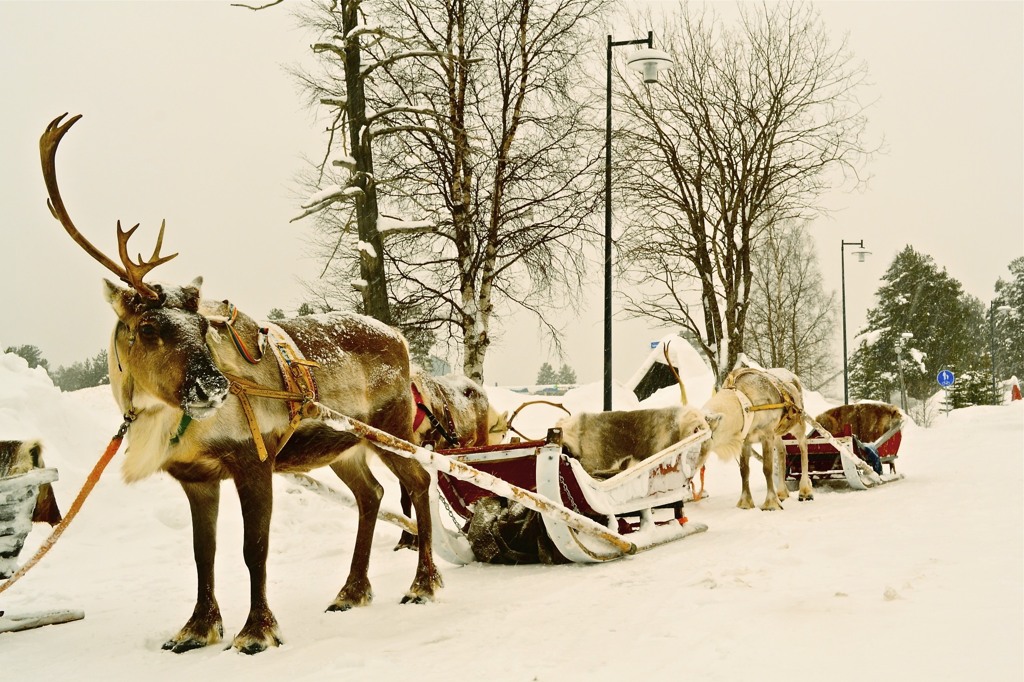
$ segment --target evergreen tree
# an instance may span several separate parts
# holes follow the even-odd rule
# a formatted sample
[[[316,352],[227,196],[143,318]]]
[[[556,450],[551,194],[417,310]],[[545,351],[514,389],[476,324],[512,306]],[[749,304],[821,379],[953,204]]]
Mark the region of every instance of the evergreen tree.
[[[548,362],[544,362],[541,366],[536,379],[536,384],[553,384],[557,383],[558,379],[554,369]]]
[[[271,321],[280,321],[285,319],[285,315],[283,311],[279,308],[274,307],[270,310],[267,317]]]
[[[990,375],[988,368],[978,370],[968,370],[957,375],[954,384],[948,392],[949,408],[954,409],[975,405],[991,404],[992,398]]]
[[[577,383],[577,377],[575,371],[565,363],[563,363],[557,374],[556,380],[556,384],[569,385]]]
[[[297,311],[298,316],[302,316],[311,315],[316,313],[316,311],[312,305],[307,302],[303,302],[299,307]]]
[[[1009,281],[998,280],[995,285],[996,296],[992,302],[991,334],[996,356],[996,379],[1000,381],[1014,376],[1024,382],[1024,256],[1013,260],[1008,266],[1011,276]]]
[[[54,385],[66,392],[102,385],[109,384],[108,352],[104,349],[92,358],[77,362],[67,367],[61,366],[52,373]]]
[[[20,345],[22,346],[7,347],[4,353],[11,353],[23,358],[27,361],[29,368],[41,367],[45,370],[49,369],[48,361],[42,356],[42,352],[37,346],[31,345]]]
[[[963,292],[962,285],[937,266],[931,257],[918,252],[908,245],[896,257],[883,278],[883,284],[877,291],[877,305],[868,312],[867,326],[858,337],[860,341],[850,361],[850,380],[851,398],[890,401],[899,392],[901,368],[908,395],[919,400],[925,399],[938,389],[935,378],[940,369],[949,369],[959,376],[986,366],[985,348],[988,339],[978,331],[985,328],[985,313],[981,302]],[[905,334],[912,335],[899,347]]]

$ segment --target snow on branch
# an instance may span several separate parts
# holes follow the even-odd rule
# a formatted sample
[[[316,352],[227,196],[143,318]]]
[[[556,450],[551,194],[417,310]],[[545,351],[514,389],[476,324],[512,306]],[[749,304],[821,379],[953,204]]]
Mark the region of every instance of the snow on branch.
[[[379,215],[377,223],[377,229],[383,239],[390,235],[403,234],[428,234],[436,231],[437,226],[435,222],[426,220],[414,221],[410,221],[384,215]]]
[[[336,167],[343,167],[352,171],[356,170],[357,164],[355,158],[349,155],[344,155],[331,161],[331,164]]]
[[[348,200],[353,200],[358,197],[362,196],[363,192],[361,188],[353,186],[345,187],[334,185],[313,194],[301,207],[305,210],[297,216],[291,219],[289,222],[295,222],[301,219],[319,211],[335,201]]]

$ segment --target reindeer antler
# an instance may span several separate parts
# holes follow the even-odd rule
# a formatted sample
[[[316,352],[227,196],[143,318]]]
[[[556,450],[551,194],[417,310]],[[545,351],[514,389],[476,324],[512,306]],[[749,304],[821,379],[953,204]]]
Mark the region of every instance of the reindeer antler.
[[[40,156],[44,180],[48,194],[47,205],[51,213],[62,225],[75,242],[96,260],[124,282],[132,287],[142,296],[156,300],[160,293],[143,282],[143,277],[155,267],[175,257],[177,253],[164,257],[159,256],[166,222],[162,223],[154,253],[149,261],[143,261],[140,254],[138,263],[133,262],[127,252],[127,242],[139,225],[126,231],[122,230],[119,221],[117,226],[119,253],[124,267],[119,266],[88,241],[75,226],[62,200],[56,177],[55,157],[58,145],[65,134],[82,116],[76,115],[62,123],[67,112],[50,122],[40,139]]]
[[[127,242],[139,226],[139,223],[126,231],[122,230],[119,220],[117,226],[119,255],[126,269],[130,284],[142,294],[143,289],[151,290],[143,281],[144,276],[155,267],[172,259],[179,254],[175,253],[165,257],[160,257],[160,251],[164,234],[165,221],[161,222],[160,230],[153,254],[149,261],[143,261],[140,253],[138,257],[138,263],[133,262],[127,250]]]

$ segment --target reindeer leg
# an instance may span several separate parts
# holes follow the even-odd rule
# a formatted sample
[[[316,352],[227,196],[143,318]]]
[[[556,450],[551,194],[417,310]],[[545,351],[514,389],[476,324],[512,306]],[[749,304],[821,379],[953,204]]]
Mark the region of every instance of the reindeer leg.
[[[774,464],[776,456],[776,451],[775,442],[776,438],[773,434],[764,436],[761,440],[763,473],[766,481],[766,496],[764,504],[761,507],[762,510],[771,511],[782,509],[775,487],[774,472]]]
[[[393,550],[408,549],[417,549],[418,545],[418,541],[417,536],[405,530],[403,530],[397,543]],[[403,514],[407,517],[412,518],[412,504],[411,497],[408,490],[404,484],[400,483],[400,503]]]
[[[415,511],[418,531],[418,561],[416,574],[410,589],[402,599],[402,603],[423,603],[434,600],[436,590],[442,586],[443,582],[434,562],[432,550],[432,535],[431,514],[428,491],[430,483],[430,478],[426,471],[415,461],[386,452],[380,451],[381,459],[395,474],[403,485],[407,486],[410,493]]]
[[[272,468],[270,462],[260,463],[254,451],[242,453],[241,457],[249,463],[234,472],[234,479],[240,500],[243,520],[243,556],[250,576],[250,610],[245,624],[232,643],[233,648],[247,654],[255,654],[282,643],[277,622],[269,607],[266,596],[266,567],[269,544],[269,535],[272,506]]]
[[[748,442],[744,442],[739,457],[739,464],[742,483],[741,497],[736,506],[742,509],[751,509],[755,506],[753,502],[749,486],[749,477],[750,467],[749,462],[751,454],[751,447]]]
[[[333,602],[327,607],[327,611],[345,611],[355,607],[367,605],[372,602],[373,596],[368,576],[368,568],[374,529],[383,491],[382,487],[372,474],[366,462],[365,445],[358,445],[330,466],[351,490],[356,500],[359,514],[356,539],[349,574],[345,584]]]
[[[801,475],[799,485],[799,490],[798,501],[804,501],[813,500],[813,484],[809,476],[809,467],[807,441],[804,424],[801,422],[798,427],[796,435],[801,455]]]
[[[775,449],[776,459],[775,465],[776,479],[776,492],[780,501],[788,499],[789,495],[789,491],[786,482],[786,473],[787,473],[785,444],[778,437],[775,441],[776,445]]]
[[[197,598],[192,616],[176,635],[162,645],[163,649],[179,653],[206,646],[222,640],[224,632],[222,619],[214,593],[214,561],[216,549],[216,526],[219,507],[220,481],[192,482],[180,481],[189,502],[192,518],[194,555],[197,573]]]

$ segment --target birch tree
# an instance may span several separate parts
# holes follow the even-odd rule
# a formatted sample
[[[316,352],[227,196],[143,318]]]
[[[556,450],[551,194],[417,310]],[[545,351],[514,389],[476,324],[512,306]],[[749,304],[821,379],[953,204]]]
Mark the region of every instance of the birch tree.
[[[617,120],[624,121],[617,150],[616,184],[626,226],[619,243],[619,255],[626,277],[640,294],[627,297],[627,313],[683,328],[693,336],[721,381],[744,350],[753,273],[752,248],[759,234],[781,221],[807,219],[819,212],[818,197],[833,186],[860,184],[862,164],[868,157],[865,108],[856,97],[867,69],[854,61],[844,41],[833,42],[812,5],[796,2],[739,5],[739,21],[730,26],[710,10],[696,10],[683,2],[663,23],[665,47],[676,62],[658,87],[647,87],[625,78],[617,89],[624,94]]]
[[[319,28],[339,35],[331,43],[350,43],[360,35],[365,116],[360,136],[351,135],[354,101],[347,86],[351,69],[335,49],[326,46],[319,53],[332,60],[323,74],[303,76],[316,101],[336,108],[338,125],[350,125],[350,135],[331,141],[335,163],[321,163],[317,185],[328,188],[309,202],[307,211],[317,214],[331,255],[325,301],[345,296],[355,256],[371,252],[384,264],[391,311],[404,330],[420,327],[459,341],[465,375],[481,382],[494,319],[519,307],[532,311],[554,332],[555,326],[544,313],[550,304],[576,296],[586,268],[581,255],[586,224],[598,201],[596,165],[599,152],[592,143],[587,92],[577,87],[581,59],[593,41],[588,29],[608,0],[377,0],[373,4],[375,21],[353,27],[334,19],[336,5],[318,5]],[[378,243],[366,240],[359,222],[359,250],[351,248],[352,221],[345,209],[355,196],[355,209],[370,208],[365,187],[354,182],[364,175],[375,190]],[[347,155],[365,141],[372,165],[348,159],[350,179],[337,183],[332,172],[345,167]]]
[[[770,227],[756,242],[753,250],[752,283],[746,333],[746,353],[763,367],[785,367],[796,373],[807,387],[815,389],[830,378],[835,365],[832,348],[836,327],[836,297],[834,292],[826,295],[812,240],[803,224],[783,223]]]

